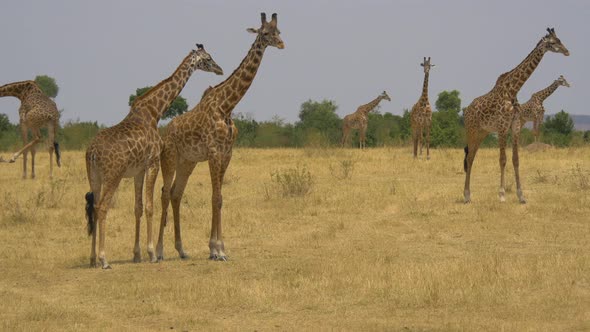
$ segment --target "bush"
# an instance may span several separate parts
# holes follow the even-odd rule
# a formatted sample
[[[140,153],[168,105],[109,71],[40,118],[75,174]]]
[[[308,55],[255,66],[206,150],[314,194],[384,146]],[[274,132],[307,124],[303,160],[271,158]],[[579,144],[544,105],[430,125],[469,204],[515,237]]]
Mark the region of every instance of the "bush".
[[[304,166],[302,167],[298,166],[295,168],[291,168],[283,170],[278,170],[271,173],[271,180],[282,197],[301,197],[310,193],[314,184],[314,180],[308,169]],[[267,187],[267,198],[271,196]]]

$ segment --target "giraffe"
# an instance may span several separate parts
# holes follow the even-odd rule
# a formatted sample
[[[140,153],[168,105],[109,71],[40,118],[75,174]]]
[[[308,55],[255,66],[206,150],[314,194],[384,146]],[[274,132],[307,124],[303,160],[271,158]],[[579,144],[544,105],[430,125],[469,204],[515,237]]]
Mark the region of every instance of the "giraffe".
[[[430,159],[429,151],[430,135],[432,116],[432,109],[429,102],[428,95],[428,90],[429,74],[430,68],[436,66],[430,62],[430,57],[424,57],[424,61],[420,64],[424,69],[424,79],[422,93],[417,103],[413,106],[410,114],[413,142],[413,154],[416,159],[419,145],[420,147],[420,156],[422,153],[422,148],[424,144],[422,141],[424,132],[426,136],[427,161]]]
[[[385,90],[381,94],[370,102],[366,104],[359,106],[355,112],[350,114],[346,115],[343,120],[343,134],[341,144],[343,147],[348,141],[350,137],[350,132],[353,128],[359,130],[359,148],[362,149],[366,147],[365,143],[366,137],[366,132],[368,124],[368,113],[374,110],[379,104],[381,100],[385,100],[392,101]]]
[[[134,262],[141,262],[141,252],[139,243],[140,223],[142,212],[142,193],[144,178],[148,179],[145,187],[146,203],[145,211],[147,224],[147,250],[151,261],[155,262],[152,238],[153,186],[159,170],[159,159],[162,141],[157,128],[158,121],[185,85],[193,72],[197,69],[222,75],[223,71],[205,50],[202,44],[197,44],[197,50],[191,50],[171,76],[162,81],[143,95],[136,98],[128,114],[119,124],[99,132],[91,142],[86,152],[86,168],[91,191],[86,194],[86,213],[88,221],[88,233],[92,238],[90,263],[91,267],[96,266],[96,246],[97,224],[99,233],[99,259],[103,269],[111,268],[106,259],[105,252],[105,223],[110,202],[123,177],[133,177],[135,188],[135,218],[136,222],[134,256]]]
[[[535,138],[535,142],[539,142],[540,127],[544,119],[545,110],[543,104],[544,100],[547,98],[560,86],[571,87],[562,74],[558,79],[553,82],[550,86],[533,94],[529,100],[521,105],[520,122],[522,127],[527,121],[533,121],[533,133]]]
[[[569,57],[569,52],[556,35],[554,29],[547,28],[548,34],[543,37],[527,57],[514,69],[501,75],[497,80],[495,85],[490,92],[474,99],[464,112],[464,118],[467,137],[467,144],[465,148],[464,169],[466,174],[464,190],[464,199],[466,204],[471,201],[470,192],[470,178],[473,162],[479,146],[488,134],[492,132],[497,132],[500,149],[500,156],[499,160],[501,173],[499,195],[500,201],[505,201],[505,175],[506,155],[505,150],[508,132],[512,129],[512,160],[515,173],[515,179],[517,190],[517,196],[521,204],[527,203],[522,192],[519,171],[518,143],[520,132],[520,106],[516,99],[517,93],[536,68],[547,51],[564,54]]]
[[[161,200],[162,204],[161,223],[156,251],[159,260],[163,260],[163,237],[167,219],[168,207],[171,200],[174,220],[175,247],[182,259],[188,257],[182,246],[180,223],[180,203],[190,175],[198,162],[208,161],[212,188],[212,223],[209,244],[210,253],[209,260],[227,261],[222,234],[221,212],[222,204],[222,186],[223,178],[232,156],[232,148],[237,136],[237,130],[231,118],[232,111],[248,90],[256,75],[266,48],[270,45],[282,50],[284,46],[277,24],[277,13],[272,14],[272,19],[267,21],[265,13],[261,13],[261,27],[257,29],[249,28],[248,32],[256,34],[256,38],[249,51],[236,70],[223,82],[206,90],[200,102],[190,111],[173,119],[169,125],[163,138],[164,142],[161,160],[163,183]]]
[[[53,178],[53,155],[55,152],[57,166],[61,167],[61,158],[59,145],[56,139],[60,115],[57,109],[55,102],[46,95],[42,91],[35,81],[28,80],[26,81],[16,82],[4,85],[0,89],[0,97],[11,96],[18,98],[21,102],[19,110],[19,120],[22,138],[24,145],[21,149],[16,152],[8,162],[12,163],[15,162],[19,155],[23,154],[23,173],[22,178],[26,180],[27,172],[27,153],[31,152],[31,178],[35,178],[35,164],[36,144],[40,142],[41,138],[41,134],[40,129],[44,127],[48,129],[50,164],[49,177]],[[30,129],[33,135],[33,139],[29,144],[28,139],[28,130]]]

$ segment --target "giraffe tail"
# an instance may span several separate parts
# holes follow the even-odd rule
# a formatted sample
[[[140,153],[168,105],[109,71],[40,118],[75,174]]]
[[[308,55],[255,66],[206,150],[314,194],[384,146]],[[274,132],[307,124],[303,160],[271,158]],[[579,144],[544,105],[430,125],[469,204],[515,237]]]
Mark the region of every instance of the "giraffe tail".
[[[88,192],[85,196],[86,202],[86,206],[85,208],[87,221],[88,223],[87,227],[88,229],[88,234],[89,236],[93,234],[96,223],[95,224],[94,205],[95,198],[93,192]]]
[[[465,154],[464,161],[464,171],[467,172],[468,164],[467,159],[468,153],[469,149],[468,151],[468,146],[465,146],[464,149]]]

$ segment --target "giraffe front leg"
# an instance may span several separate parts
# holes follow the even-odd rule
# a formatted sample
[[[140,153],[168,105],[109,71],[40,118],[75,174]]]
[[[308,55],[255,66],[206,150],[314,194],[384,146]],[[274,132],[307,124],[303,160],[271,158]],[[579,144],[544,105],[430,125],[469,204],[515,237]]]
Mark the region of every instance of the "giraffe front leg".
[[[168,218],[168,210],[170,203],[170,199],[175,166],[171,157],[169,158],[165,150],[161,155],[161,163],[163,183],[161,191],[161,220],[159,232],[158,241],[156,248],[157,258],[161,262],[164,258],[164,233]]]
[[[430,125],[427,125],[426,130],[426,150],[427,155],[426,159],[429,160],[430,160],[429,146],[430,144]]]
[[[231,153],[224,159],[220,156],[215,156],[214,158],[210,158],[209,163],[212,187],[212,225],[209,245],[210,251],[210,255],[209,259],[219,261],[227,261],[228,257],[225,253],[222,231],[221,209],[223,204],[222,191],[222,184],[225,172],[231,159]]]
[[[141,262],[140,235],[140,229],[141,219],[143,212],[143,202],[142,194],[145,172],[146,171],[142,171],[134,177],[135,201],[134,209],[135,215],[136,226],[135,231],[134,256],[133,261],[137,263]]]
[[[29,148],[31,155],[31,179],[35,179],[36,176],[35,171],[35,162],[36,150],[34,145]]]
[[[153,229],[152,225],[153,217],[153,202],[154,190],[155,184],[159,170],[158,162],[156,162],[151,166],[149,167],[146,173],[146,189],[145,187],[146,205],[145,211],[146,217],[147,239],[147,248],[148,254],[152,263],[157,262],[156,256],[154,252],[153,239]]]
[[[520,127],[513,123],[513,133],[512,148],[513,152],[512,159],[515,175],[516,189],[517,196],[521,204],[526,204],[526,199],[525,199],[522,191],[520,178],[519,173],[519,163],[518,146],[520,131]]]
[[[500,166],[501,174],[500,180],[499,197],[501,202],[505,202],[505,172],[506,158],[506,154],[505,150],[506,146],[507,133],[506,132],[502,133],[498,133],[500,152],[499,162]]]

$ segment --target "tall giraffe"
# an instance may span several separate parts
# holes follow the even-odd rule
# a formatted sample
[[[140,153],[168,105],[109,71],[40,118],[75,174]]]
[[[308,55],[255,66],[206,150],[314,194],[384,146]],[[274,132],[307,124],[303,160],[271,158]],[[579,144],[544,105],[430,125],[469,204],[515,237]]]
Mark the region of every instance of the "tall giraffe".
[[[413,154],[416,159],[419,145],[420,147],[420,156],[422,153],[423,142],[422,141],[424,132],[425,130],[426,138],[427,159],[430,159],[429,151],[430,135],[432,116],[432,110],[429,102],[428,95],[429,72],[431,67],[436,66],[430,62],[430,57],[424,57],[424,61],[420,64],[424,69],[424,79],[422,93],[417,103],[413,106],[410,114],[413,142]]]
[[[110,268],[105,255],[105,222],[110,202],[123,177],[133,177],[135,188],[135,216],[136,222],[134,256],[134,262],[141,262],[141,252],[139,242],[142,211],[142,191],[145,177],[147,181],[145,191],[146,196],[147,250],[152,262],[156,260],[154,253],[152,236],[153,196],[153,186],[159,170],[159,158],[161,151],[162,140],[158,132],[157,124],[164,113],[183,88],[193,72],[197,69],[222,75],[223,71],[205,50],[201,44],[197,44],[197,50],[191,50],[171,76],[164,80],[144,94],[136,98],[128,114],[119,124],[99,132],[86,151],[86,168],[91,191],[86,194],[86,212],[88,220],[88,231],[92,238],[90,265],[96,267],[96,243],[97,223],[99,232],[99,259],[103,269]]]
[[[162,214],[157,249],[158,259],[163,260],[163,235],[167,220],[168,205],[172,200],[175,240],[175,247],[182,259],[187,257],[182,245],[180,225],[180,202],[190,176],[198,162],[208,161],[212,187],[212,223],[209,244],[211,260],[227,261],[222,234],[221,212],[222,202],[222,181],[232,156],[232,148],[237,136],[237,130],[231,118],[232,111],[248,90],[256,75],[266,48],[272,46],[283,50],[284,46],[277,24],[277,13],[273,14],[270,23],[266,19],[266,14],[261,13],[261,27],[257,29],[250,28],[248,31],[256,34],[256,38],[246,56],[236,70],[224,81],[216,86],[206,90],[200,102],[190,111],[173,119],[169,125],[165,136],[161,161],[163,181],[162,196]]]
[[[501,171],[499,195],[501,201],[505,201],[505,175],[506,155],[505,151],[508,133],[512,128],[512,157],[518,198],[521,203],[526,203],[521,187],[519,171],[518,143],[520,132],[520,106],[516,99],[517,93],[536,68],[547,51],[569,55],[569,52],[556,35],[553,29],[547,29],[548,34],[543,37],[527,57],[514,69],[501,75],[497,80],[495,85],[490,92],[474,99],[464,112],[464,118],[467,135],[467,145],[465,151],[464,167],[466,174],[464,192],[464,198],[466,203],[470,202],[470,178],[473,162],[479,146],[488,134],[492,132],[497,132],[500,149],[500,167]]]
[[[15,162],[19,155],[23,153],[23,174],[22,178],[25,179],[27,171],[27,154],[30,150],[31,156],[31,178],[35,178],[35,163],[36,145],[41,139],[41,134],[40,129],[44,127],[48,128],[48,134],[50,162],[50,169],[49,173],[50,179],[53,175],[53,153],[55,153],[57,166],[61,167],[61,161],[59,145],[56,140],[60,114],[54,101],[44,94],[35,81],[28,80],[4,85],[0,88],[0,97],[11,96],[18,98],[22,103],[19,109],[19,122],[24,146],[12,156],[8,162]],[[33,135],[33,139],[29,144],[28,139],[28,130],[30,129]]]
[[[368,124],[368,113],[374,110],[379,104],[382,100],[386,100],[391,101],[391,99],[384,90],[380,95],[370,102],[366,104],[359,106],[355,112],[345,116],[343,120],[343,134],[341,144],[343,146],[347,143],[350,137],[350,132],[353,128],[359,130],[359,148],[362,149],[366,147],[365,143],[366,137],[366,132]]]
[[[560,86],[571,87],[562,74],[558,79],[553,82],[550,86],[533,94],[529,100],[521,105],[520,119],[521,129],[527,121],[533,121],[533,133],[535,138],[535,142],[539,142],[540,127],[544,119],[545,110],[543,104],[544,100],[546,99]]]

